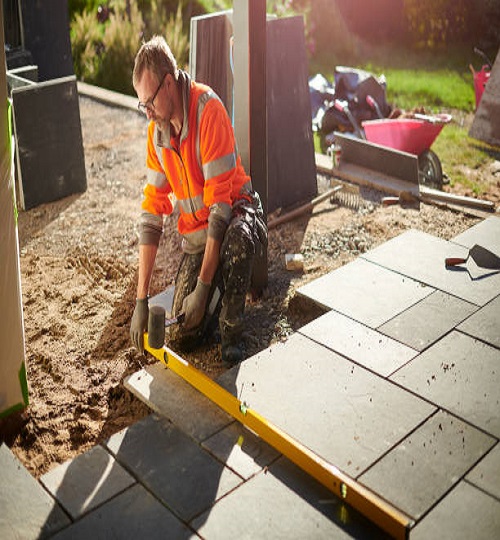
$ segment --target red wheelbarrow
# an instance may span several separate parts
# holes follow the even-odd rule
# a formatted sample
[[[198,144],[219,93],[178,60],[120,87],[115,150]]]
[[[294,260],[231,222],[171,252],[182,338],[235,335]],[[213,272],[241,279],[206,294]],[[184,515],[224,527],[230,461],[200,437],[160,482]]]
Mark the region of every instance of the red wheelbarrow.
[[[441,163],[438,157],[430,148],[444,126],[451,121],[452,117],[448,114],[425,115],[415,114],[410,118],[381,119],[362,122],[363,130],[367,141],[418,156],[419,178],[420,183],[433,188],[441,189],[443,184],[443,175]]]

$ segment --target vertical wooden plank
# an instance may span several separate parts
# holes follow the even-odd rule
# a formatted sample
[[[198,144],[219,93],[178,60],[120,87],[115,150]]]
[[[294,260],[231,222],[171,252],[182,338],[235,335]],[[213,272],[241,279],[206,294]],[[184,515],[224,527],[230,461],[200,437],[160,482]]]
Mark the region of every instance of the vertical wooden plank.
[[[266,0],[238,0],[234,5],[233,23],[235,34],[234,54],[235,60],[235,118],[234,127],[240,153],[246,170],[250,172],[254,188],[260,195],[266,217],[268,204],[267,145],[266,69]],[[268,280],[267,267],[267,253],[255,260],[252,287],[254,294],[259,295],[267,285]]]
[[[267,211],[267,121],[266,84],[266,2],[262,0],[242,0],[234,3],[233,23],[235,40],[234,47],[234,87],[235,91],[234,100],[235,118],[234,127],[239,150],[245,169],[250,173],[254,187],[261,197],[265,211]]]
[[[251,0],[249,6],[249,72],[250,94],[250,171],[254,187],[260,194],[265,213],[267,214],[268,202],[268,183],[267,134],[267,102],[266,98],[267,76],[267,60],[266,53],[267,47],[266,4],[266,0]]]
[[[250,96],[250,172],[254,188],[260,195],[265,215],[267,218],[268,200],[267,113],[266,90],[267,82],[266,78],[267,66],[266,50],[267,46],[266,33],[266,0],[251,0],[249,7],[249,62]],[[268,284],[267,257],[267,251],[255,260],[252,284],[254,295],[260,296]]]
[[[240,0],[234,3],[233,14],[234,44],[234,129],[239,151],[243,165],[248,172],[250,172],[250,137],[249,133],[250,113],[249,60],[249,4],[250,0]]]
[[[28,404],[28,397],[25,364],[24,335],[22,312],[22,302],[16,216],[12,168],[11,140],[9,135],[5,53],[3,23],[3,4],[0,5],[0,136],[0,292],[3,314],[0,326],[0,418],[24,407]]]
[[[193,79],[206,84],[212,88],[222,100],[231,118],[233,114],[233,77],[230,62],[231,49],[230,44],[231,37],[233,33],[230,12],[220,12],[191,18],[190,67],[190,73]]]

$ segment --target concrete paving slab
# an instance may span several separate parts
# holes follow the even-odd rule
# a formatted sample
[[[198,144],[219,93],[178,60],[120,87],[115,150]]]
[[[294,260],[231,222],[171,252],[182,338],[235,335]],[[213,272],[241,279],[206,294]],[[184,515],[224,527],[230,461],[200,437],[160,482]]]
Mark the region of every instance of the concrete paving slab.
[[[353,477],[357,476],[435,411],[435,407],[300,334],[294,334],[288,340],[258,354],[222,375],[217,381],[224,387],[269,421],[325,459]]]
[[[70,519],[66,516],[57,503],[30,474],[6,445],[2,443],[0,450],[0,536],[3,540],[31,540],[47,538],[52,534],[70,523]]]
[[[278,452],[253,433],[240,424],[235,422],[206,441],[201,445],[245,480],[261,471],[280,456]]]
[[[440,291],[435,291],[416,304],[378,328],[380,332],[419,351],[424,350],[451,330],[458,324],[480,308],[475,305]]]
[[[466,479],[477,487],[500,500],[500,443],[498,443],[477,465],[467,476]]]
[[[474,244],[478,244],[492,251],[500,256],[500,217],[491,216],[456,236],[451,240],[454,242],[469,248],[473,247]]]
[[[497,295],[500,288],[500,272],[483,278],[476,279],[464,268],[445,268],[445,257],[459,257],[466,256],[468,250],[458,245],[420,231],[410,230],[361,255],[364,259],[380,265],[427,285],[448,293],[480,306],[484,305]],[[467,266],[471,267],[472,261],[468,260]]]
[[[439,411],[385,456],[367,472],[360,477],[359,481],[376,492],[416,520],[420,518],[458,482],[476,462],[488,452],[495,443],[495,439],[444,411]]]
[[[420,283],[360,258],[299,288],[297,294],[309,298],[325,308],[333,309],[372,328],[376,328],[419,301],[432,292],[432,288],[422,286]]]
[[[239,485],[242,479],[204,450],[191,438],[181,431],[165,418],[153,414],[109,438],[106,445],[120,463],[125,467],[162,502],[181,519],[186,522],[212,506],[214,502]]]
[[[431,539],[448,540],[490,540],[500,537],[500,502],[484,493],[466,482],[462,482],[431,511],[411,532],[410,536],[411,540],[427,540]]]
[[[346,506],[324,487],[284,458],[281,458],[266,471],[262,472],[222,499],[210,510],[191,523],[191,524],[205,540],[260,539],[258,540],[293,539],[332,539],[364,538],[374,540],[388,537],[385,534],[351,508]]]
[[[300,329],[300,333],[365,367],[385,377],[389,375],[417,355],[417,351],[383,335],[378,332],[339,313],[331,311],[308,324]]]
[[[500,295],[499,295],[471,316],[457,327],[457,329],[492,345],[500,349]]]
[[[454,330],[390,377],[397,383],[460,417],[496,437],[500,437],[500,415],[498,414],[500,401],[500,351],[471,337]]]
[[[96,446],[87,452],[56,467],[41,477],[40,481],[53,496],[70,515],[72,519],[76,519],[90,510],[102,504],[135,483],[135,479],[127,473],[115,459],[101,446]]]
[[[200,442],[211,436],[230,424],[234,420],[206,397],[177,375],[169,370],[159,362],[138,371],[125,379],[124,384],[126,388],[143,401],[155,412],[166,417],[186,433]]]
[[[15,132],[17,175],[19,182],[19,201],[23,209],[27,210],[44,203],[48,203],[74,194],[86,192],[87,184],[81,122],[76,79],[74,75],[13,89],[12,94]]]
[[[70,527],[63,530],[55,536],[52,540],[107,540],[111,539],[130,540],[146,539],[151,540],[162,540],[169,538],[178,540],[199,538],[180,521],[150,493],[142,485],[135,485],[123,493],[85,516]]]

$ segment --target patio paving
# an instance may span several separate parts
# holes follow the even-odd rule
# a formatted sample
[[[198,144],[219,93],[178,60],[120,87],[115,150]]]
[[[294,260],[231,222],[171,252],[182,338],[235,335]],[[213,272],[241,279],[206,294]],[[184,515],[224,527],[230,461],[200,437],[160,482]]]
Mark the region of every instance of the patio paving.
[[[218,381],[223,388],[356,481],[411,517],[410,539],[500,538],[500,273],[477,276],[478,268],[453,271],[444,267],[444,257],[464,254],[475,242],[500,253],[500,219],[492,216],[449,242],[418,231],[407,232],[366,253],[353,262],[302,287],[297,293],[316,302],[329,311],[294,334],[284,343],[273,345],[222,375]],[[0,538],[49,538],[243,538],[386,538],[386,534],[283,456],[159,363],[133,374],[124,384],[150,406],[152,415],[112,436],[101,445],[44,475],[39,482],[30,477],[5,446],[0,448],[0,503],[8,510],[0,515]]]
[[[391,377],[393,381],[428,400],[453,413],[497,438],[500,438],[500,414],[492,414],[492,411],[500,412],[500,350],[454,330],[445,336],[437,343]]]

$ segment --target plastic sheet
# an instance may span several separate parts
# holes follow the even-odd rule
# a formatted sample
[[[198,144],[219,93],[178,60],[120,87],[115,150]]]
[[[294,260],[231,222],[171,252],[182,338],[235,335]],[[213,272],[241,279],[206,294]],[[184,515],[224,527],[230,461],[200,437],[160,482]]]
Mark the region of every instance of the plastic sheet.
[[[358,125],[364,121],[387,117],[391,111],[386,99],[386,82],[384,74],[378,77],[368,72],[350,67],[336,66],[334,76],[334,81],[332,85],[322,74],[317,74],[309,79],[309,92],[310,96],[313,130],[326,137],[336,131],[343,132],[357,131],[352,121]],[[345,102],[346,110],[338,109],[335,105],[336,101]]]

